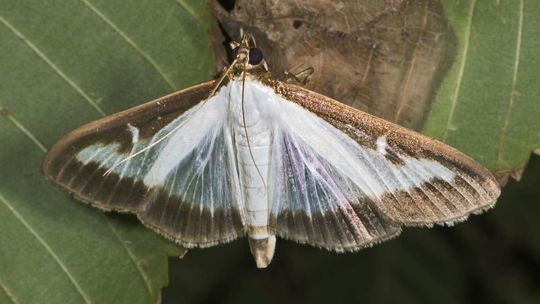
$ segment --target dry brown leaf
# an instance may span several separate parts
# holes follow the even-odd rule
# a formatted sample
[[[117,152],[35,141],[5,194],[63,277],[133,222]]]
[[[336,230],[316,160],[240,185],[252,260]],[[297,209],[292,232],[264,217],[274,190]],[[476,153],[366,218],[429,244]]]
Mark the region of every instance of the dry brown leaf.
[[[447,71],[453,56],[454,35],[445,18],[439,1],[420,0],[406,1],[402,0],[384,1],[376,0],[360,1],[269,1],[251,1],[239,0],[229,13],[218,4],[212,9],[224,29],[233,39],[237,39],[241,28],[253,35],[262,50],[274,76],[283,79],[283,71],[297,72],[312,66],[316,71],[306,87],[378,116],[416,130],[421,129],[435,92]],[[224,50],[219,63],[221,67],[226,64]],[[214,43],[221,44],[224,39],[216,38]]]

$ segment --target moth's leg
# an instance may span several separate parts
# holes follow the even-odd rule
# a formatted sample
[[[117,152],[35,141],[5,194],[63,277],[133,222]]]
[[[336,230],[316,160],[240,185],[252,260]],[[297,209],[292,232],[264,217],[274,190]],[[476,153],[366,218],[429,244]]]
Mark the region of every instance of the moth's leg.
[[[309,67],[295,74],[292,73],[288,71],[283,72],[286,78],[286,82],[302,86],[305,86],[309,81],[314,72],[314,68],[313,67]]]
[[[234,50],[235,48],[240,46],[240,43],[239,43],[235,41],[231,41],[230,43],[229,41],[229,46],[230,50]]]

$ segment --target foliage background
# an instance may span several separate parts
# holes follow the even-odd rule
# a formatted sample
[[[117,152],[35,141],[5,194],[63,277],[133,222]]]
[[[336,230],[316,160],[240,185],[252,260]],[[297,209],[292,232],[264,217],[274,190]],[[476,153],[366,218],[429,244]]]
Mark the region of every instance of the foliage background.
[[[348,301],[418,303],[508,303],[537,303],[540,299],[540,249],[538,211],[540,172],[540,159],[533,158],[521,183],[510,181],[495,209],[482,216],[476,216],[454,228],[407,229],[400,238],[354,254],[339,255],[279,240],[275,259],[268,270],[256,270],[244,239],[211,249],[190,251],[184,259],[168,258],[184,251],[144,228],[131,216],[102,213],[77,202],[42,179],[39,167],[45,151],[61,136],[79,125],[215,76],[215,59],[210,42],[212,19],[204,1],[166,0],[109,1],[103,0],[0,0],[0,216],[0,303],[154,303],[161,300],[165,303],[248,302]],[[533,37],[540,23],[538,3],[532,0],[510,1],[449,1],[442,1],[447,16],[458,37],[459,49],[454,64],[437,97],[424,131],[449,141],[493,169],[513,170],[522,168],[539,140],[539,86],[538,40]],[[454,112],[460,125],[449,124],[436,116]],[[161,296],[160,289],[167,284],[169,272],[170,283]],[[501,145],[500,134],[508,134]]]

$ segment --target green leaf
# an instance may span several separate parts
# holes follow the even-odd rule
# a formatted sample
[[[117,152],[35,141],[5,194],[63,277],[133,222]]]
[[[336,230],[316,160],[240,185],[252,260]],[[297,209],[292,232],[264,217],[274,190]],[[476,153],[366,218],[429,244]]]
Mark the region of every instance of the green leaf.
[[[0,302],[31,303],[156,303],[160,297],[160,289],[167,284],[167,255],[180,255],[183,250],[139,224],[135,217],[106,214],[76,201],[43,179],[40,171],[42,159],[47,148],[69,131],[85,123],[163,95],[177,89],[212,78],[214,69],[209,40],[210,20],[205,1],[141,0],[134,4],[128,1],[94,0],[69,1],[3,0],[0,4],[0,211]]]
[[[482,1],[478,0],[464,1],[447,0],[443,2],[446,14],[458,38],[458,53],[452,69],[439,92],[424,130],[425,133],[438,138],[459,149],[481,162],[493,171],[504,172],[524,168],[533,149],[540,147],[540,66],[538,30],[540,26],[540,1]]]

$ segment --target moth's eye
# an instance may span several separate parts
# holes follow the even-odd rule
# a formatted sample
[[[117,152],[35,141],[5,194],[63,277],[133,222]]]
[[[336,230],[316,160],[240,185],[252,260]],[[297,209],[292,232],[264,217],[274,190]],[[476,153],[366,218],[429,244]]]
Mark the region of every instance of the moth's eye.
[[[250,48],[249,53],[249,64],[254,65],[258,65],[263,59],[263,54],[261,50],[257,48]]]
[[[239,51],[239,47],[235,47],[234,49],[229,52],[230,58],[229,57],[230,62],[232,62],[237,58]]]

